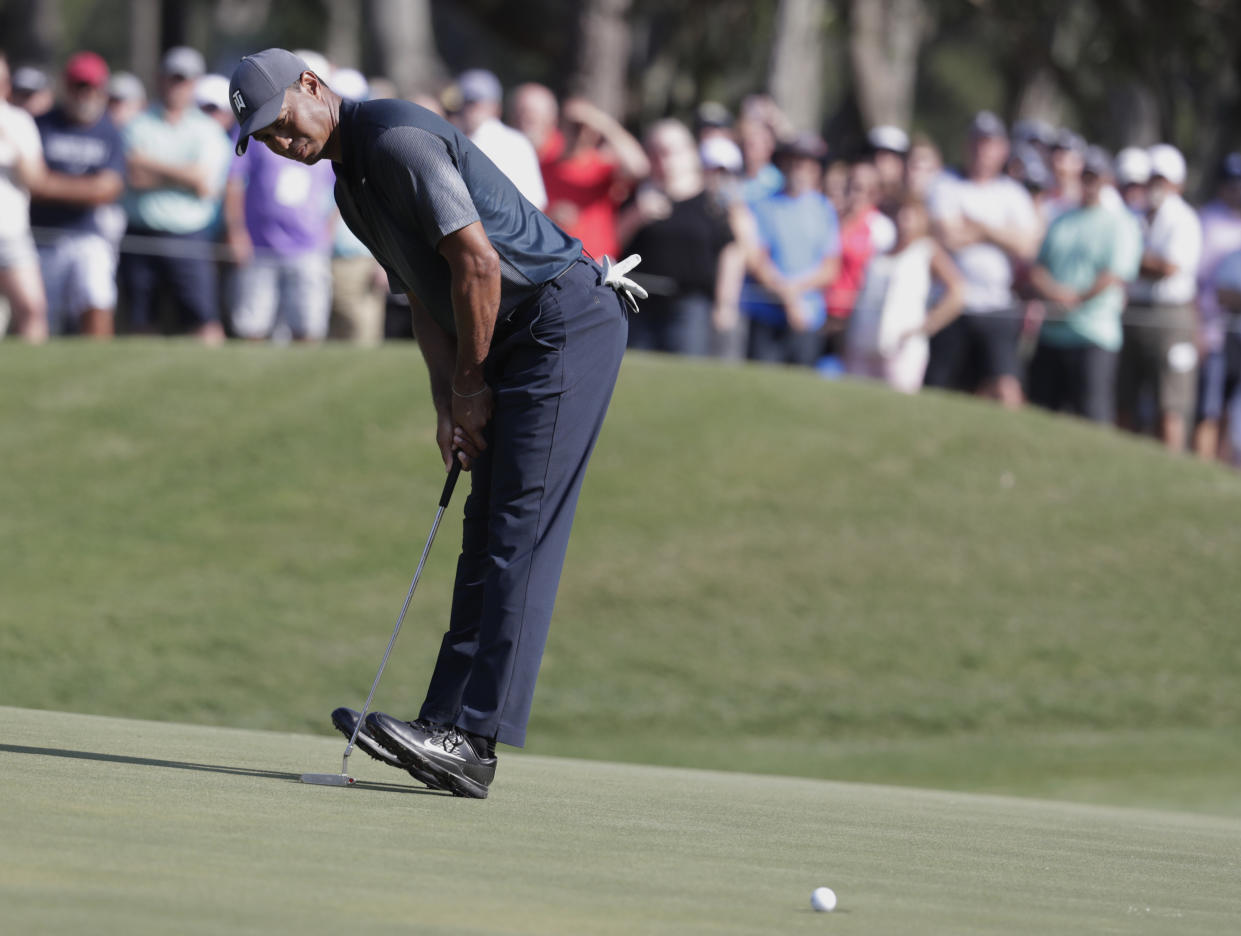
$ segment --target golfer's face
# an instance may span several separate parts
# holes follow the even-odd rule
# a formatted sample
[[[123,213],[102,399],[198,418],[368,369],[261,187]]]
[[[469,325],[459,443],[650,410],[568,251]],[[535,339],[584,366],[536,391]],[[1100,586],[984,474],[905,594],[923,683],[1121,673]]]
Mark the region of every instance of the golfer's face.
[[[320,103],[309,94],[293,90],[286,90],[280,114],[273,123],[253,135],[255,139],[262,143],[279,156],[312,165],[319,160],[327,136],[318,134],[323,124],[317,117],[316,105]]]

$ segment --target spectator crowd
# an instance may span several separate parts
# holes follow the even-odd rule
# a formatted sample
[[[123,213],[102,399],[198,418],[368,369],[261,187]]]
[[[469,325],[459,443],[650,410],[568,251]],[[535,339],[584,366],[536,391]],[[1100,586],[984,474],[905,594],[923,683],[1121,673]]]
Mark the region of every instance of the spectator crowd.
[[[651,295],[631,321],[630,346],[650,351],[793,364],[879,380],[909,394],[927,386],[977,393],[1013,409],[1027,403],[1158,436],[1168,448],[1241,462],[1241,152],[1226,156],[1214,177],[1214,198],[1198,208],[1185,200],[1186,158],[1168,143],[1110,154],[1069,129],[978,113],[964,130],[965,158],[959,170],[945,168],[935,142],[891,126],[874,127],[859,151],[838,154],[817,134],[794,131],[769,97],[750,95],[734,114],[717,103],[701,104],[691,126],[671,118],[655,122],[638,140],[611,116],[580,97],[563,100],[538,83],[505,90],[491,72],[471,69],[438,95],[413,98],[450,119],[541,209],[597,256],[642,255],[635,277]],[[378,341],[409,334],[407,313],[377,264],[335,212],[331,164],[302,165],[255,146],[234,157],[235,128],[225,76],[209,73],[199,52],[182,46],[165,53],[150,104],[142,82],[87,51],[71,56],[57,82],[35,68],[0,65],[0,330],[36,342],[51,336],[190,332],[202,340]],[[389,84],[300,51],[310,67],[347,100],[392,95]]]

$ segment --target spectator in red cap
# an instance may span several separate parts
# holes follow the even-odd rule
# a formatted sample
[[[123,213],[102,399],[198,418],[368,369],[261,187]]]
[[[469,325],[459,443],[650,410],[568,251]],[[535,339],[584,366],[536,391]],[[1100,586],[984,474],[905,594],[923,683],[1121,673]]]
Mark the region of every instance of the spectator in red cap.
[[[125,167],[123,139],[106,114],[109,69],[103,59],[93,52],[78,52],[65,65],[62,101],[37,121],[48,171],[33,191],[31,218],[40,235],[40,261],[47,292],[49,328],[53,334],[68,332],[100,337],[112,336],[116,293],[116,252],[107,235],[104,207],[116,204],[123,193]]]

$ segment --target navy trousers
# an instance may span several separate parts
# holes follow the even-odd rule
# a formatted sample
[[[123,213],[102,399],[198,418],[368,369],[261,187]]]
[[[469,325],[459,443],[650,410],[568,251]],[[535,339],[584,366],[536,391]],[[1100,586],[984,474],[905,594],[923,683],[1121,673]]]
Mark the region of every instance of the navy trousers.
[[[584,258],[497,324],[486,366],[486,378],[494,393],[495,410],[487,431],[488,448],[473,466],[451,614],[420,717],[516,746],[522,746],[584,472],[608,408],[626,344],[628,325],[624,303],[614,290],[602,285],[600,267]]]

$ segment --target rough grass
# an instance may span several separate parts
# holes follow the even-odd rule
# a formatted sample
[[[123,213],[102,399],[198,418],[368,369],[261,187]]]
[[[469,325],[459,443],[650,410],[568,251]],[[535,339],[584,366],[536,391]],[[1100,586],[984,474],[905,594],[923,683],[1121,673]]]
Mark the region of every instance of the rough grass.
[[[531,750],[620,760],[708,766],[1238,811],[1241,642],[1235,572],[1241,549],[1241,476],[1163,454],[1152,445],[1040,413],[1007,414],[972,400],[929,395],[913,399],[786,370],[718,366],[637,356],[629,358],[581,503],[531,729]],[[423,366],[415,348],[305,350],[126,342],[108,346],[0,347],[0,523],[0,703],[267,729],[328,731],[327,712],[365,696],[433,515],[441,482]],[[380,706],[397,714],[416,711],[447,615],[456,521],[446,522],[379,695]]]

